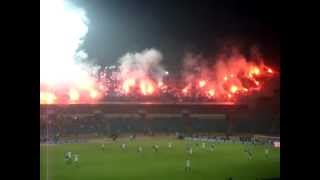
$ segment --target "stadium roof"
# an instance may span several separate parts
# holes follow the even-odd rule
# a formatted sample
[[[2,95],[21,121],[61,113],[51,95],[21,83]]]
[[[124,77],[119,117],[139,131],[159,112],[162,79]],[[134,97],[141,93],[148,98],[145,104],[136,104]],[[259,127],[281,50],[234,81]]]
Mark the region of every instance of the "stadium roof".
[[[115,103],[110,103],[88,104],[72,104],[64,105],[60,104],[50,105],[40,105],[40,113],[51,113],[55,112],[68,113],[187,113],[194,114],[192,113],[201,114],[224,113],[232,111],[244,111],[248,109],[248,106],[245,104],[223,103],[155,103],[151,102],[147,103],[148,102],[143,103],[125,102],[126,103],[117,102]]]

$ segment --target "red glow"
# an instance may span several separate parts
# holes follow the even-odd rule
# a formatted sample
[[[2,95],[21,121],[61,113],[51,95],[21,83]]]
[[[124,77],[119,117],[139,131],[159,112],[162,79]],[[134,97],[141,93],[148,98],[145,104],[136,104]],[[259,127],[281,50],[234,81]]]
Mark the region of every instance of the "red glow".
[[[235,59],[230,65],[228,61],[221,66],[211,68],[199,69],[199,71],[191,71],[180,76],[173,76],[178,78],[183,77],[183,79],[172,79],[168,73],[165,78],[161,78],[147,74],[133,73],[118,78],[116,70],[104,74],[104,79],[100,77],[93,81],[80,82],[76,84],[65,82],[57,87],[53,84],[40,84],[40,104],[47,104],[90,103],[94,103],[104,96],[109,97],[113,100],[119,100],[113,97],[121,97],[120,100],[131,100],[131,98],[146,96],[143,100],[148,100],[150,95],[152,100],[161,98],[152,98],[159,96],[173,97],[180,101],[189,101],[193,96],[202,101],[230,101],[234,102],[241,100],[240,96],[246,96],[250,94],[249,92],[257,92],[264,88],[266,80],[279,74],[272,69],[264,65],[251,62],[245,62]]]
[[[163,82],[159,81],[161,82],[158,82],[158,87],[162,87],[163,86]]]

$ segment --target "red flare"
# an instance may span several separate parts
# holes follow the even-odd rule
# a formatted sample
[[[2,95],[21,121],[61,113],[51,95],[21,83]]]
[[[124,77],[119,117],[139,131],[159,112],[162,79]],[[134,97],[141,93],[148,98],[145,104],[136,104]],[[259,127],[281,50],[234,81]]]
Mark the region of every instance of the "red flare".
[[[98,92],[95,90],[90,90],[90,96],[92,99],[96,99],[98,96]]]
[[[147,81],[141,81],[140,84],[140,89],[142,94],[145,95],[149,95],[153,94],[154,90],[154,88],[151,82]]]
[[[211,97],[213,97],[215,94],[215,90],[213,89],[211,89],[208,91],[208,95]]]
[[[123,89],[126,94],[128,94],[130,92],[130,88],[134,86],[135,84],[135,79],[128,79],[124,81],[123,84]]]
[[[204,80],[200,80],[199,83],[199,87],[201,88],[205,86],[206,85],[206,81]]]
[[[79,92],[78,91],[74,89],[70,89],[69,92],[69,100],[73,102],[75,102],[79,100],[80,96]]]
[[[236,93],[238,91],[238,87],[234,85],[232,85],[230,89],[231,94],[232,93]]]
[[[54,93],[48,92],[40,92],[40,103],[43,104],[54,104],[57,99],[56,95]]]

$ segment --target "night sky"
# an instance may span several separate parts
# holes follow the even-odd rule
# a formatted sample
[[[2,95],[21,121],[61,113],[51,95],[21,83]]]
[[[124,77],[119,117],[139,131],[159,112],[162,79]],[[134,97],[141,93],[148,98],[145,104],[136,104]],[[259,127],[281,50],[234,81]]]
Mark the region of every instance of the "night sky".
[[[280,49],[279,14],[278,5],[271,1],[257,1],[253,2],[247,1],[176,1],[172,2],[168,1],[110,0],[74,0],[77,5],[84,8],[90,21],[88,34],[83,45],[91,60],[94,59],[95,63],[102,65],[109,65],[116,64],[118,58],[128,52],[139,52],[147,48],[155,48],[161,51],[164,57],[162,62],[171,72],[181,67],[183,56],[187,52],[199,53],[211,60],[222,48],[234,46],[239,47],[245,54],[249,51],[251,47],[258,47],[265,58],[266,56],[266,64],[278,66],[280,57]]]

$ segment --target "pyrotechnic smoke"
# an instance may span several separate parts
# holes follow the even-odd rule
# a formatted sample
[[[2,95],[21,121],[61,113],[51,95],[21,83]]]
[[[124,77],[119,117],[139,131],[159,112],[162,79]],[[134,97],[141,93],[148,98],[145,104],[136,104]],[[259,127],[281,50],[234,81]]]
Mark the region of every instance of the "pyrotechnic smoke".
[[[123,56],[119,59],[120,67],[119,65],[120,75],[121,79],[125,79],[129,77],[135,77],[138,79],[148,78],[149,77],[154,78],[157,80],[162,80],[166,72],[160,63],[161,63],[162,59],[162,54],[158,51],[154,49],[147,49],[143,51],[139,53],[140,52],[132,53],[128,53]],[[132,75],[134,76],[129,76]]]
[[[191,53],[187,53],[184,58],[183,61],[183,68],[182,75],[184,79],[184,82],[189,83],[187,82],[191,82],[198,78],[205,77],[209,77],[209,69],[205,59],[202,55],[196,55]]]
[[[167,72],[161,64],[162,58],[162,54],[158,50],[154,49],[147,49],[141,52],[132,53],[128,53],[123,56],[119,59],[119,74],[118,79],[124,83],[122,89],[127,93],[130,89],[139,84],[142,94],[153,94],[154,86],[159,83],[161,84],[164,76],[167,75]]]
[[[186,84],[182,91],[185,96],[194,96],[190,91],[196,92],[196,96],[205,96],[217,99],[231,99],[240,94],[247,94],[255,90],[259,90],[262,86],[262,84],[259,80],[269,75],[273,75],[274,72],[263,64],[263,58],[256,48],[253,50],[248,59],[236,49],[234,48],[228,52],[225,51],[219,54],[216,59],[216,64],[210,67],[203,63],[207,60],[199,55],[187,54],[184,59],[183,79]]]
[[[97,98],[98,92],[96,89],[96,83],[91,74],[94,69],[80,61],[87,57],[87,55],[84,51],[79,51],[79,48],[82,43],[84,38],[88,31],[88,22],[89,22],[83,9],[75,7],[70,1],[58,0],[41,0],[40,3],[40,89],[41,93],[40,97],[41,103],[52,103],[66,101],[70,101],[77,102],[86,99],[93,99]],[[50,100],[46,99],[49,97],[45,94],[50,94]]]
[[[119,67],[112,66],[103,68],[98,72],[99,67],[86,64],[82,61],[88,57],[85,51],[79,49],[88,31],[88,24],[89,22],[83,9],[76,7],[69,1],[59,0],[40,0],[40,103],[50,104],[73,103],[89,103],[96,102],[100,97],[109,95],[114,96],[127,96],[131,97],[142,96],[150,96],[173,97],[179,101],[185,97],[195,97],[199,99],[214,100],[225,100],[232,101],[244,94],[248,94],[253,91],[261,89],[265,77],[274,75],[274,71],[263,64],[263,58],[255,47],[248,58],[236,50],[221,53],[216,59],[216,64],[212,66],[208,66],[205,62],[210,62],[200,55],[187,54],[185,58],[182,75],[183,79],[178,78],[176,79],[172,78],[162,65],[162,55],[157,49],[146,49],[141,52],[127,53],[118,60]],[[166,75],[171,78],[164,78]]]

